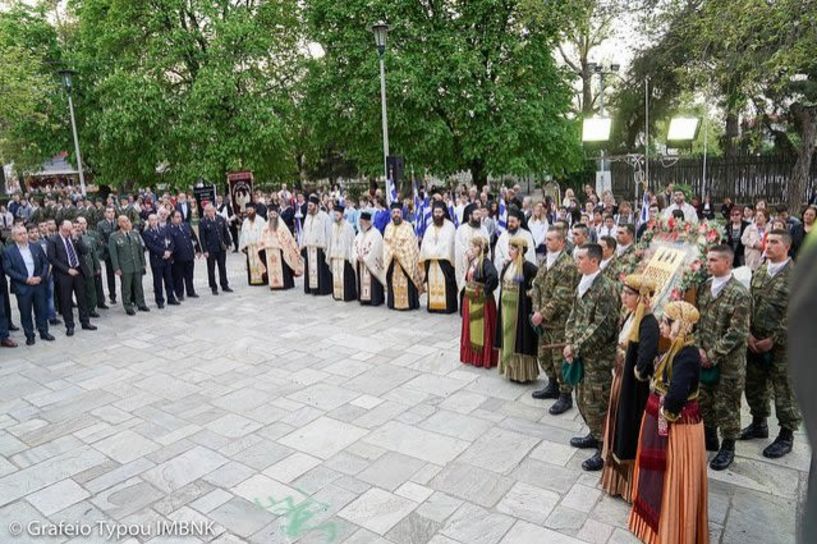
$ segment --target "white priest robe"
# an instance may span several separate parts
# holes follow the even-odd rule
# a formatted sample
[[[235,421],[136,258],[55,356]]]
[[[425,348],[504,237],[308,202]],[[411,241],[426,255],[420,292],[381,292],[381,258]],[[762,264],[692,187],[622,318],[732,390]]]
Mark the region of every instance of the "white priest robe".
[[[381,233],[375,227],[371,227],[366,231],[361,230],[355,237],[353,251],[356,261],[356,273],[359,298],[361,304],[374,305],[380,305],[385,301],[384,290],[386,283],[386,272],[383,260],[383,241]]]
[[[265,285],[267,281],[266,277],[265,256],[261,243],[263,232],[266,227],[266,221],[258,215],[253,221],[246,217],[243,221],[239,235],[239,250],[246,254],[247,261],[248,281],[250,285]]]
[[[456,230],[452,222],[445,218],[442,225],[438,227],[432,222],[425,231],[421,244],[419,262],[424,271],[426,280],[428,296],[428,312],[453,313],[457,311],[457,285],[455,273],[455,246]]]
[[[355,261],[354,249],[355,233],[350,223],[342,218],[340,222],[333,222],[331,228],[331,235],[327,255],[327,263],[331,270],[333,282],[333,298],[337,300],[348,301],[357,299],[354,265]]]
[[[332,222],[329,216],[324,212],[319,210],[314,214],[307,214],[304,220],[301,245],[301,251],[305,264],[305,271],[304,292],[316,295],[329,295],[332,291],[332,283],[331,272],[327,262],[327,250],[331,240]]]

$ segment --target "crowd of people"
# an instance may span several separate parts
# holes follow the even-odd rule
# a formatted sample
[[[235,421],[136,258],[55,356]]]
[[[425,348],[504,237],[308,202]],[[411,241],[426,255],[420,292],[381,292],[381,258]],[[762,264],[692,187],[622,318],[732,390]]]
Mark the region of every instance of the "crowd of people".
[[[354,199],[339,189],[308,194],[281,187],[278,192],[257,192],[241,214],[223,197],[205,205],[197,230],[192,226],[199,207],[183,193],[158,197],[150,191],[94,203],[75,193],[41,200],[16,195],[0,212],[0,225],[11,232],[1,260],[0,344],[14,348],[6,275],[16,298],[27,344],[55,340],[48,327],[64,322],[67,337],[75,333],[74,306],[83,330],[96,330],[90,319],[99,317],[107,302],[117,303],[116,276],[125,312],[148,311],[141,282],[150,262],[156,308],[179,304],[187,297],[198,297],[192,281],[196,258],[206,258],[211,293],[231,292],[224,263],[230,249],[245,255],[248,284],[279,290],[295,288],[295,277],[303,277],[304,293],[404,311],[419,309],[424,292],[428,312],[461,315],[460,362],[497,370],[511,382],[533,383],[544,373],[548,382],[531,394],[537,399],[554,399],[548,411],[555,418],[576,406],[590,431],[569,441],[575,447],[593,451],[581,465],[585,471],[600,471],[603,489],[631,503],[630,529],[645,542],[707,542],[707,467],[723,471],[733,463],[736,440],[768,439],[771,396],[781,431],[762,453],[776,459],[790,453],[801,418],[786,370],[786,316],[791,272],[802,242],[814,229],[817,207],[811,203],[795,219],[784,206],[770,207],[762,200],[741,207],[726,199],[716,211],[709,198],[687,202],[685,193],[670,186],[658,194],[647,194],[639,208],[587,186],[581,199],[568,189],[562,199],[523,197],[518,186],[491,193],[489,188],[464,187],[452,192],[418,188],[411,199],[390,199],[378,189]],[[680,225],[717,219],[725,223],[725,237],[705,255],[708,280],[698,289],[694,304],[674,300],[653,315],[654,282],[640,273],[639,239],[669,219]],[[749,289],[733,276],[732,270],[743,265],[753,271]],[[741,430],[740,409],[744,394],[751,410],[752,423]]]

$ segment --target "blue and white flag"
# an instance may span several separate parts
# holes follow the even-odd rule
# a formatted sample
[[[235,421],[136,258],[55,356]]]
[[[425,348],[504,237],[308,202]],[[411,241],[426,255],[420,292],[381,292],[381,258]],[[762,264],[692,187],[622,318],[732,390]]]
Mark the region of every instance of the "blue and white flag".
[[[448,207],[448,211],[451,218],[451,220],[454,224],[455,227],[459,227],[459,220],[454,208],[453,204],[449,204]]]
[[[386,181],[387,203],[390,206],[393,201],[394,202],[398,200],[398,195],[396,187],[391,179],[387,178]]]
[[[500,197],[498,206],[497,227],[497,232],[502,233],[507,230],[507,221],[508,217],[506,203],[505,205],[504,197]]]
[[[638,225],[648,222],[649,218],[650,197],[648,191],[645,190],[643,194],[641,208],[638,221]]]

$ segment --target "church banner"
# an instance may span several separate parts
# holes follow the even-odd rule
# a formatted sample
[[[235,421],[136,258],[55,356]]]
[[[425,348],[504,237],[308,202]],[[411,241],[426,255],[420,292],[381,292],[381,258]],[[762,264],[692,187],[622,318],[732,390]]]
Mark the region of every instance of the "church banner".
[[[249,171],[242,171],[240,172],[233,172],[228,174],[228,185],[233,209],[237,216],[242,216],[245,214],[247,204],[252,203],[253,187],[253,174]]]

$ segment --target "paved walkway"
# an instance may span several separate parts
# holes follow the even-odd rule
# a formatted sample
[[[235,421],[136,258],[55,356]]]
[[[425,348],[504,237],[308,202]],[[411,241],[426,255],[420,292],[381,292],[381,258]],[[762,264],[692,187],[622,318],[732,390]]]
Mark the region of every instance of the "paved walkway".
[[[108,542],[105,531],[142,532],[120,543],[259,543],[433,544],[634,543],[626,528],[627,504],[604,496],[597,487],[598,474],[585,474],[579,467],[586,454],[567,446],[569,438],[584,431],[576,409],[558,418],[545,413],[550,403],[532,400],[529,387],[510,384],[491,370],[469,368],[458,363],[459,318],[418,312],[402,313],[307,296],[299,289],[280,294],[246,286],[242,260],[231,254],[228,263],[236,293],[214,297],[207,290],[203,263],[197,264],[197,284],[202,298],[158,312],[128,317],[118,304],[97,321],[100,330],[66,338],[59,326],[56,343],[0,352],[0,542]],[[776,463],[761,457],[762,444],[739,444],[735,470],[710,476],[710,519],[713,542],[773,544],[794,542],[796,501],[804,486],[809,454],[799,433],[793,454]],[[62,537],[47,538],[29,533],[51,530],[62,521]],[[197,536],[177,536],[186,527]]]

